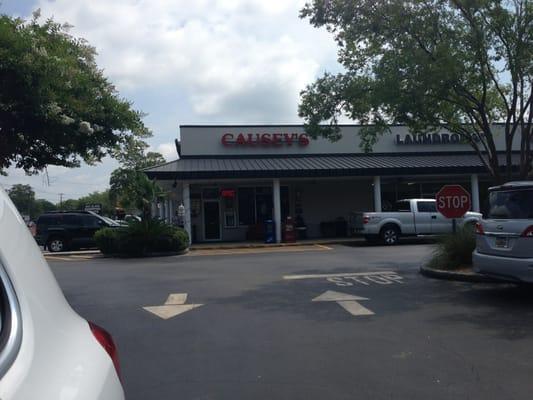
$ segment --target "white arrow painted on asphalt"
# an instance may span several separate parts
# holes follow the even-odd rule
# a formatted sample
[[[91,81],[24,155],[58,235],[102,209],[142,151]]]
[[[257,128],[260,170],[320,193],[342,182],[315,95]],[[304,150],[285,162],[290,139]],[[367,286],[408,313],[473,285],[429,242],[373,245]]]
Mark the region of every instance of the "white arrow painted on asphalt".
[[[170,294],[164,304],[160,306],[149,306],[143,307],[143,309],[165,320],[199,307],[204,304],[185,304],[187,300],[187,293],[173,293],[175,294]]]
[[[314,302],[336,302],[352,315],[354,316],[369,315],[373,315],[375,313],[358,303],[358,301],[363,300],[370,300],[367,298],[353,295],[329,290],[311,300]]]

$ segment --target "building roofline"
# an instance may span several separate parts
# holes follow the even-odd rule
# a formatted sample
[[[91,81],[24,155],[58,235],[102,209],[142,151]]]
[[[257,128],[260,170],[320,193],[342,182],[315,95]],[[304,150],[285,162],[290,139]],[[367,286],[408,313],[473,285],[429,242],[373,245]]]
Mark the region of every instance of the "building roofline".
[[[327,169],[323,170],[298,170],[258,171],[184,171],[146,172],[150,179],[177,180],[218,179],[237,179],[244,178],[251,179],[296,178],[317,178],[340,177],[361,177],[384,176],[426,175],[443,174],[460,174],[462,175],[474,173],[481,174],[488,172],[484,166],[472,166],[468,167],[460,166],[456,166],[444,167],[440,166],[438,167],[432,167],[418,168],[414,167],[392,168],[358,168],[338,170]],[[517,172],[518,168],[513,165],[512,172]]]
[[[183,156],[179,159],[187,160],[196,159],[248,159],[291,158],[303,158],[326,157],[352,157],[356,156],[367,157],[389,157],[422,156],[443,156],[466,155],[477,155],[476,151],[447,151],[431,152],[427,151],[423,152],[385,152],[353,153],[313,153],[299,154],[295,153],[289,154],[233,154],[201,155],[195,155]],[[512,151],[512,154],[520,154],[520,151]],[[497,151],[497,154],[505,154],[505,151]],[[179,161],[178,160],[172,161],[171,162]]]
[[[224,128],[230,127],[235,128],[250,128],[273,127],[304,127],[303,123],[298,124],[294,123],[286,123],[288,124],[281,123],[277,124],[267,123],[265,124],[187,124],[179,125],[179,128],[215,128],[219,127]],[[375,126],[375,124],[338,124],[337,127],[354,127]],[[393,127],[397,127],[408,126],[405,124],[389,124],[387,126]],[[494,122],[489,125],[505,125],[505,122]],[[331,125],[324,124],[319,125],[325,127],[330,126]],[[443,129],[446,125],[442,125]]]

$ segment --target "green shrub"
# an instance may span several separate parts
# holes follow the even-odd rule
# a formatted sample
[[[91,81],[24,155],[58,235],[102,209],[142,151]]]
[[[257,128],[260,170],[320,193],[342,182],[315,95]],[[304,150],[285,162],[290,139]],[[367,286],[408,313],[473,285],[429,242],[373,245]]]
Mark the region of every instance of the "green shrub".
[[[116,252],[117,243],[118,229],[114,228],[102,228],[95,233],[94,237],[96,244],[100,251],[104,254],[112,254]]]
[[[471,224],[460,227],[454,235],[453,233],[441,236],[438,240],[437,247],[427,265],[428,267],[436,269],[453,270],[472,265],[472,253],[476,246],[474,228]]]
[[[146,219],[142,221],[133,221],[127,227],[115,228],[106,228],[97,232],[95,238],[98,248],[105,254],[111,254],[132,257],[140,257],[154,253],[165,252],[178,252],[187,248],[189,244],[188,234],[182,229],[155,219]]]

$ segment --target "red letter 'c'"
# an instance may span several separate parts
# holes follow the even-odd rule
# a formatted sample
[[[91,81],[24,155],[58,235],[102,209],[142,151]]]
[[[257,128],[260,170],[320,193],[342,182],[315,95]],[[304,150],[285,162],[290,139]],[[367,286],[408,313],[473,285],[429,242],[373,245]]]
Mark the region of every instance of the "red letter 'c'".
[[[228,141],[232,139],[233,139],[233,134],[229,133],[222,135],[221,143],[225,146],[229,146],[232,144]]]

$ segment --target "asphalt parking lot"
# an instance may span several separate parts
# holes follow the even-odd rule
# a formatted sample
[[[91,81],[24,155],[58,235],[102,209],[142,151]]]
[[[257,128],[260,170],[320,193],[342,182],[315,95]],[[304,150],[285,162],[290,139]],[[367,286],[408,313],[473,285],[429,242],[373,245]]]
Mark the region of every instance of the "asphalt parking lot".
[[[419,264],[431,253],[432,245],[409,244],[394,247],[306,246],[301,248],[266,251],[238,250],[192,252],[186,256],[143,259],[63,258],[48,260],[70,304],[83,316],[107,328],[114,335],[121,356],[123,379],[128,399],[473,399],[529,399],[533,390],[533,289],[506,284],[478,284],[431,280],[418,274]]]

